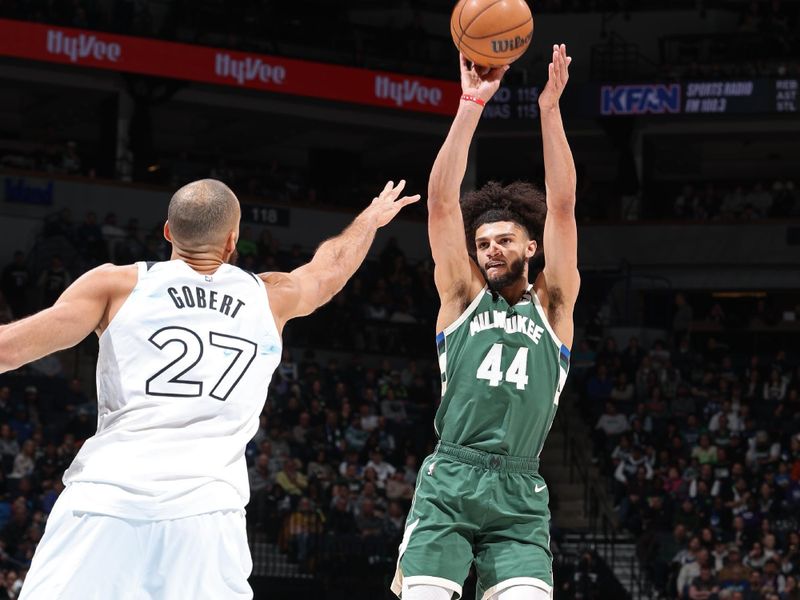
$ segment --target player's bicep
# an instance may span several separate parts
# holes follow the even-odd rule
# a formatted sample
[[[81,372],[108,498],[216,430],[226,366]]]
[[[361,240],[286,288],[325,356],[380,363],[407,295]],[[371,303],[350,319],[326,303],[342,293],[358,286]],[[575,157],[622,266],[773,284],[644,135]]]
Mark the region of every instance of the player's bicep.
[[[545,263],[544,274],[546,278],[548,288],[558,289],[563,302],[573,306],[577,299],[580,283],[580,278],[578,270],[577,241],[577,226],[573,209],[554,210],[548,209],[544,228],[543,241],[545,256]]]
[[[428,230],[433,260],[435,265],[434,274],[435,283],[440,295],[444,298],[457,289],[462,289],[469,285],[476,278],[474,264],[470,258],[467,249],[467,243],[460,206],[456,203],[449,206],[443,206],[439,204],[429,204]]]
[[[109,269],[114,268],[104,266],[89,271],[73,283],[59,298],[54,305],[32,316],[13,323],[0,329],[0,361],[5,366],[17,367],[57,351],[74,346],[101,326],[109,304],[111,280]]]
[[[105,265],[88,271],[69,286],[50,309],[42,311],[39,326],[52,326],[58,330],[58,341],[62,347],[69,347],[79,342],[91,333],[100,329],[108,309],[116,267],[109,265]]]
[[[267,289],[269,306],[280,332],[287,321],[294,318],[311,314],[322,304],[321,274],[315,272],[311,263],[300,267],[289,273],[281,273],[275,272],[262,274],[261,277]]]

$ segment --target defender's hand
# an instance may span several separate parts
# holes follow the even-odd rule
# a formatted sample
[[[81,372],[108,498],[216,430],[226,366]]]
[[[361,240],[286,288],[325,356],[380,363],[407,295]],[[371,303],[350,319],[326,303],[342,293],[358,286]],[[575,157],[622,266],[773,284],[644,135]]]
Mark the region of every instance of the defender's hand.
[[[372,202],[365,212],[375,219],[377,227],[381,227],[389,223],[399,212],[403,207],[416,202],[420,199],[420,195],[407,196],[397,199],[404,188],[406,183],[405,180],[401,180],[395,187],[391,180],[386,185],[382,192]]]
[[[468,67],[467,60],[462,53],[460,55],[460,65],[462,92],[469,95],[475,96],[486,102],[490,100],[499,88],[504,74],[509,69],[508,65],[492,69],[478,67],[473,64],[471,68]]]
[[[552,59],[548,69],[549,76],[548,81],[544,89],[539,96],[538,102],[541,110],[556,108],[560,98],[569,78],[569,66],[572,62],[572,58],[568,56],[565,44],[554,45]]]

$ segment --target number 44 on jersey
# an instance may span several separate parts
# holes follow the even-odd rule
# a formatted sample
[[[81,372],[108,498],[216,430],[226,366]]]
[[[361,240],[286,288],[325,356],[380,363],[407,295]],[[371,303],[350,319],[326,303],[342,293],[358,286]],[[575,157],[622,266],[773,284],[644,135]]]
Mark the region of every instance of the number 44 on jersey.
[[[497,387],[503,380],[516,385],[516,389],[525,390],[529,379],[527,374],[528,356],[528,347],[520,347],[508,368],[504,372],[502,367],[503,343],[494,343],[478,368],[476,378],[488,381],[491,387]]]

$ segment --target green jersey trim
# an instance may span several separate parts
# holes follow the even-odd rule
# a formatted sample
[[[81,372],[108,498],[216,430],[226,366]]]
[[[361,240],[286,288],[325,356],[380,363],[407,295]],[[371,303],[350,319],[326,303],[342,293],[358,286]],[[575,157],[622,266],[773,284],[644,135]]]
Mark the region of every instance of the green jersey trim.
[[[455,321],[451,324],[443,329],[442,333],[446,336],[450,334],[458,328],[474,311],[488,289],[486,284]]]

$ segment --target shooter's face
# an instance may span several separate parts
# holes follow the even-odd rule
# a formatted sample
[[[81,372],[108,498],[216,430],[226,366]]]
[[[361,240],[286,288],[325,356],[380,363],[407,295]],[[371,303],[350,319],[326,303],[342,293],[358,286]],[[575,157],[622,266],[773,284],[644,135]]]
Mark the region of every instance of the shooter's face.
[[[526,275],[526,266],[529,259],[535,254],[537,246],[535,240],[530,240],[524,229],[514,222],[508,221],[500,221],[482,225],[476,230],[475,239],[477,262],[491,288],[497,290],[504,288]]]

